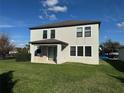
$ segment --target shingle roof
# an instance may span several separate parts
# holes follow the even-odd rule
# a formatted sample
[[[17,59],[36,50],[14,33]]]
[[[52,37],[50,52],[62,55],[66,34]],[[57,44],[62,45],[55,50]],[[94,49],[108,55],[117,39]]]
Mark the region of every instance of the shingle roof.
[[[55,39],[44,39],[46,40],[41,40],[30,42],[32,44],[61,44],[68,45],[68,43]]]
[[[43,25],[29,28],[32,29],[41,29],[54,28],[62,27],[75,26],[82,25],[95,24],[100,24],[100,21],[96,21],[86,20],[66,20],[68,21],[57,22]]]

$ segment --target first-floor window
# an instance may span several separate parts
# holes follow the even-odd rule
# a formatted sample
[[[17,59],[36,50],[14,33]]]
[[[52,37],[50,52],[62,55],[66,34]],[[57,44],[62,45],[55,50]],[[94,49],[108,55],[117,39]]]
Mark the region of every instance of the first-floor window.
[[[75,46],[71,46],[70,49],[70,56],[76,56],[76,47]]]
[[[83,46],[78,46],[77,49],[77,55],[79,56],[83,56]]]
[[[92,49],[91,46],[85,46],[85,56],[89,56],[90,57],[92,53]]]

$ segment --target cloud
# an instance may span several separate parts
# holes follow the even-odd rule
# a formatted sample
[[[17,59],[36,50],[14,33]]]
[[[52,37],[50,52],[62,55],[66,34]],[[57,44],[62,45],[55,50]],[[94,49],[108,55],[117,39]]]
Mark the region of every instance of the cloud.
[[[38,17],[41,19],[43,19],[43,16],[41,15]]]
[[[16,40],[14,43],[16,47],[25,47],[26,44],[28,44],[28,41],[22,40],[24,41],[20,40]]]
[[[121,23],[117,23],[117,25],[119,28],[123,28],[124,30],[124,22],[119,22]]]
[[[15,40],[11,40],[11,42],[17,42]]]
[[[16,44],[15,46],[20,48],[24,48],[27,43],[18,43],[20,44]]]
[[[0,28],[8,28],[15,27],[13,25],[1,24],[0,23]]]
[[[106,36],[105,34],[104,39],[107,40],[108,38],[107,34]]]
[[[77,18],[77,16],[70,14],[70,17],[73,18]]]
[[[47,0],[41,3],[43,3],[43,6],[49,6],[47,7],[56,6],[54,5],[58,4],[58,0]]]
[[[21,43],[17,45],[22,46],[26,45],[23,43],[21,45]]]
[[[62,5],[62,3],[60,3],[60,1],[59,0],[44,0],[44,1],[41,1],[41,3],[43,7],[42,7],[42,9],[40,9],[42,13],[40,16],[38,16],[39,17],[39,19],[49,19],[49,20],[56,20],[57,19],[57,15],[58,13],[63,13],[66,12],[68,10],[68,7],[66,5]],[[61,5],[60,5],[61,4]]]
[[[52,14],[47,17],[51,20],[56,20],[57,18],[55,14]]]
[[[66,12],[67,11],[67,7],[65,6],[56,6],[48,8],[49,11],[58,12]]]
[[[53,20],[57,20],[57,18],[55,14],[48,14],[48,12],[46,11],[44,11],[44,16],[41,15],[40,17],[43,19],[45,18],[46,19]]]

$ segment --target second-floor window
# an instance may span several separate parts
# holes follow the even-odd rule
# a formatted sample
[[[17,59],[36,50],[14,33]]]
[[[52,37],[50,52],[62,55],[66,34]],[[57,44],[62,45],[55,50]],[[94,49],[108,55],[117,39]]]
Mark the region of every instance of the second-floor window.
[[[91,37],[91,27],[85,27],[85,37]]]
[[[43,33],[43,39],[47,39],[47,30],[44,30]]]
[[[51,30],[51,38],[55,38],[55,30]]]
[[[82,27],[78,27],[77,30],[77,37],[82,37],[83,35],[83,28]]]

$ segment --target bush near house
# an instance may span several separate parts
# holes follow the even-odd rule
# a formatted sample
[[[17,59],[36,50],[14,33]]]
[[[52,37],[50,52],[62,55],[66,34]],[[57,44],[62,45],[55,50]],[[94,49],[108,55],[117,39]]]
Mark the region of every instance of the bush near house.
[[[17,53],[15,57],[17,62],[22,61],[30,61],[31,59],[31,54],[26,52],[20,52],[22,53]]]
[[[31,54],[29,52],[29,48],[25,47],[23,48],[17,48],[17,52],[15,56],[16,61],[18,62],[19,60],[19,62],[22,61],[30,61],[31,59]]]

